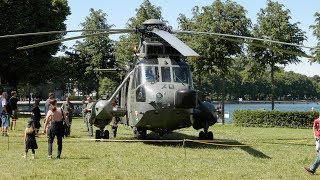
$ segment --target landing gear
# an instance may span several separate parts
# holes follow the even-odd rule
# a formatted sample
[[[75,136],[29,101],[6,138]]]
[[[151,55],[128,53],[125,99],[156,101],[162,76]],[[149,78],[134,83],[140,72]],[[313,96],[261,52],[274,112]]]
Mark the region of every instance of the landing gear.
[[[117,131],[117,127],[112,127],[112,129],[113,137],[116,138]]]
[[[105,139],[109,139],[109,131],[108,130],[102,131],[104,130],[96,130],[95,137],[95,139],[101,139],[101,138]]]
[[[204,131],[200,131],[199,134],[199,138],[197,139],[202,140],[213,140],[214,137],[212,131],[208,131],[207,129],[204,129]]]
[[[135,137],[138,139],[146,139],[146,130],[142,129],[139,129],[135,127],[133,129]]]

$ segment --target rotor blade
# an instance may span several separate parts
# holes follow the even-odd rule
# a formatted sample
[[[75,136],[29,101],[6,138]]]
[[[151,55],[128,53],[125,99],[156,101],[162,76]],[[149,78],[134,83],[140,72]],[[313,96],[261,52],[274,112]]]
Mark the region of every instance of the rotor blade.
[[[82,38],[86,38],[86,37],[102,35],[109,34],[117,34],[120,32],[102,32],[100,33],[96,33],[85,35],[77,36],[69,38],[60,39],[49,41],[44,42],[35,44],[28,45],[26,46],[19,47],[16,49],[21,50],[28,49],[38,47],[54,44],[60,43],[61,42],[73,40]]]
[[[316,58],[310,55],[308,55],[304,53],[300,53],[284,49],[279,48],[272,46],[265,45],[252,42],[245,41],[242,39],[235,39],[224,37],[219,37],[217,38],[224,39],[230,41],[243,43],[250,44],[254,46],[263,48],[267,48],[277,51],[283,52],[287,54],[295,55],[300,57],[304,57],[312,59],[314,58]]]
[[[132,29],[96,29],[94,30],[75,30],[57,31],[39,32],[30,33],[14,34],[10,35],[6,35],[0,36],[0,40],[2,38],[12,38],[16,37],[33,36],[41,35],[58,34],[62,33],[79,32],[110,32],[110,31],[114,32],[116,31],[120,33],[130,32],[134,32],[136,30]]]
[[[192,56],[196,57],[201,56],[184,43],[175,36],[166,31],[160,30],[155,28],[155,29],[152,30],[153,33],[161,37],[162,38],[178,51],[184,56]]]
[[[104,69],[98,69],[96,68],[92,70],[96,71],[107,72],[114,72],[125,71],[125,70],[118,68]]]
[[[206,32],[188,31],[181,31],[178,30],[174,31],[171,32],[175,33],[192,34],[205,35],[212,35],[224,37],[230,37],[243,39],[254,40],[266,42],[268,42],[280,44],[294,46],[304,48],[313,48],[311,47],[310,47],[302,45],[290,43],[278,41],[276,41],[268,39],[255,38],[253,37],[243,36],[227,34],[217,33],[210,32]]]

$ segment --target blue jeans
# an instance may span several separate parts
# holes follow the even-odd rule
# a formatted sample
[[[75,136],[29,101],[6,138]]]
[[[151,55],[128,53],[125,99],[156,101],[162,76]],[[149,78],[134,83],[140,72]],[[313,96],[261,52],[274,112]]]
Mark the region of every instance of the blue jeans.
[[[318,153],[317,158],[314,163],[310,168],[313,172],[315,172],[319,166],[320,164],[320,151],[318,151]]]
[[[9,114],[2,114],[1,117],[1,126],[5,128],[10,127],[10,118]]]

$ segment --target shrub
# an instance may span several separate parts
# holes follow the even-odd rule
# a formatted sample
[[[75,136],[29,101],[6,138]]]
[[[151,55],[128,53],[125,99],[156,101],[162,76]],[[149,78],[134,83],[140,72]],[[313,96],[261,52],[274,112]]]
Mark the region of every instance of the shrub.
[[[237,126],[263,127],[280,127],[301,128],[312,127],[312,126],[314,119],[318,118],[319,116],[319,112],[313,111],[306,112],[296,111],[274,111],[254,110],[237,110],[233,112],[233,123]]]

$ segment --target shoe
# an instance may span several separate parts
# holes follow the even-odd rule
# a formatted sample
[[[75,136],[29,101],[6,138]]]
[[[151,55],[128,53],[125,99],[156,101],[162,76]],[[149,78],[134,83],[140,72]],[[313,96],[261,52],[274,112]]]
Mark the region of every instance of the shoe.
[[[24,155],[21,157],[26,158],[26,155]]]
[[[60,156],[58,156],[55,158],[60,159]]]
[[[50,155],[46,158],[48,159],[52,159],[52,156]]]
[[[32,160],[35,159],[35,155],[33,153],[31,157]]]
[[[308,167],[304,167],[304,169],[312,175],[314,175],[314,172]]]

